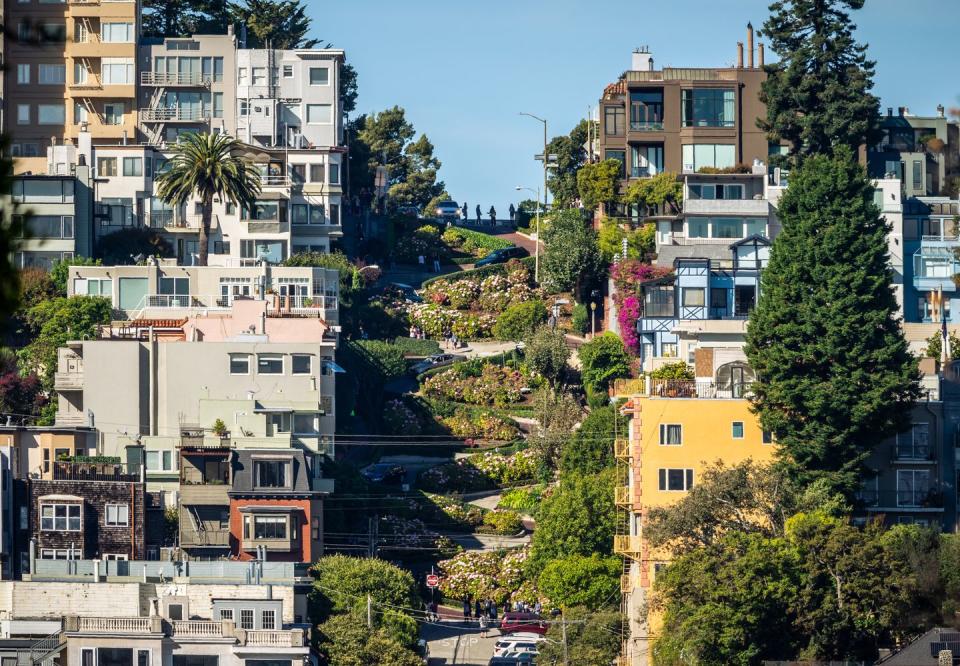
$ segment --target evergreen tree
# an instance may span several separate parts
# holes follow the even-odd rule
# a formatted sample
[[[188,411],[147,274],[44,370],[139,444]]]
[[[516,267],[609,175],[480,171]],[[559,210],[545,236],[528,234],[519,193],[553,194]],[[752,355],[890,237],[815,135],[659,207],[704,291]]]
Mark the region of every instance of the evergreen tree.
[[[269,45],[272,49],[309,49],[319,45],[320,40],[305,38],[310,28],[310,19],[306,14],[306,7],[298,0],[243,0],[243,4],[231,4],[229,8],[229,20],[234,23],[246,27],[247,48],[265,48]]]
[[[845,145],[856,151],[862,144],[874,142],[878,137],[879,99],[871,93],[875,62],[866,59],[866,46],[855,42],[853,35],[854,26],[847,10],[861,9],[865,0],[778,0],[770,6],[771,13],[762,30],[781,60],[765,68],[768,76],[762,85],[760,99],[767,105],[767,119],[758,121],[760,127],[767,130],[772,140],[789,142],[791,156],[798,159],[815,153],[832,154],[834,146]]]
[[[587,140],[589,125],[587,120],[581,120],[568,135],[556,136],[548,143],[547,154],[557,154],[556,168],[550,170],[547,185],[553,196],[555,207],[562,208],[570,207],[578,197],[577,174],[586,161],[587,155],[585,148]]]
[[[893,276],[887,253],[887,227],[872,201],[873,189],[863,168],[855,162],[849,149],[843,148],[834,157],[812,156],[791,173],[790,186],[781,199],[779,208],[782,230],[772,248],[769,264],[762,274],[760,298],[747,330],[747,355],[758,376],[753,401],[764,429],[776,434],[782,460],[803,485],[822,477],[835,488],[849,494],[858,486],[862,463],[877,442],[907,426],[910,407],[919,397],[917,361],[910,353],[896,318],[897,306],[892,289]]]

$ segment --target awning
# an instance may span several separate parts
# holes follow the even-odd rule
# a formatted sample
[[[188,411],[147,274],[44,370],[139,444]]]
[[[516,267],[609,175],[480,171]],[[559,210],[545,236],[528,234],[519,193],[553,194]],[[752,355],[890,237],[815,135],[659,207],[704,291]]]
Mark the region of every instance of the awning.
[[[261,191],[257,196],[257,201],[265,201],[284,200],[289,199],[287,195],[281,192],[277,191]]]
[[[249,505],[245,506],[239,507],[238,511],[242,513],[290,513],[302,511],[302,507],[291,505],[287,506],[281,505]]]
[[[297,401],[272,400],[268,401],[257,401],[254,408],[254,413],[280,413],[297,411],[308,412],[317,412],[321,411],[319,403],[310,401]]]

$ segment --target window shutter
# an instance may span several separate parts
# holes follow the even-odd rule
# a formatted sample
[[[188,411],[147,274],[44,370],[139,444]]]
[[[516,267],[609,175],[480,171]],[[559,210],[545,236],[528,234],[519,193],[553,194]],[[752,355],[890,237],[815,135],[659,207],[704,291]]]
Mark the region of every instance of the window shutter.
[[[664,491],[666,490],[666,480],[667,474],[666,470],[661,468],[659,471],[659,490]]]
[[[660,435],[660,444],[663,445],[666,443],[666,425],[661,423],[659,427]],[[663,471],[661,469],[661,474]]]

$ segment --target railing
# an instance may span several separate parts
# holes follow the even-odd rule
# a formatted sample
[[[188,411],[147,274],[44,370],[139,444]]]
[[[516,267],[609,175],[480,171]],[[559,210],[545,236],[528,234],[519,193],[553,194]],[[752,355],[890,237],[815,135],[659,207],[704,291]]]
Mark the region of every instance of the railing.
[[[140,309],[154,308],[161,309],[230,309],[229,299],[212,295],[188,295],[154,294],[145,297]]]
[[[921,235],[921,243],[957,243],[960,238],[956,235],[942,234],[944,235]]]
[[[135,634],[150,633],[151,625],[150,618],[128,617],[78,617],[77,631],[92,633],[130,633]]]
[[[631,593],[635,586],[634,581],[634,577],[630,574],[621,574],[621,593],[626,594]]]
[[[730,238],[717,238],[695,237],[690,237],[676,234],[670,236],[668,245],[686,246],[715,245],[728,246],[742,239],[742,237]]]
[[[230,530],[195,530],[193,531],[184,531],[181,535],[181,546],[186,548],[191,547],[225,547],[230,545]],[[226,498],[226,491],[229,489],[224,489],[224,498]]]
[[[630,129],[633,131],[663,131],[664,127],[663,121],[630,121]]]
[[[629,439],[615,439],[614,444],[614,453],[616,458],[626,460],[632,458],[632,452]]]
[[[919,488],[915,489],[904,489],[885,491],[862,490],[857,494],[857,499],[861,505],[869,510],[901,509],[910,510],[942,510],[944,502],[943,492],[936,488]]]
[[[629,486],[617,486],[615,489],[615,504],[618,506],[631,506],[632,504],[631,490]]]
[[[200,637],[221,637],[224,635],[222,622],[186,620],[188,621],[173,621],[171,624],[171,637],[179,638]]]
[[[249,646],[272,647],[303,647],[303,630],[295,629],[293,630],[247,630],[245,633],[245,645]]]
[[[85,412],[72,412],[68,413],[64,412],[58,412],[55,421],[56,425],[60,426],[77,427],[90,427],[90,422],[89,415]]]
[[[291,183],[290,178],[284,175],[269,174],[271,175],[261,175],[260,178],[261,185],[267,187],[289,187]]]
[[[613,387],[614,395],[621,397],[632,395],[646,395],[646,389],[645,378],[641,378],[623,379],[615,379]]]
[[[640,535],[614,535],[614,552],[618,554],[633,556],[639,556],[642,551],[642,543]]]
[[[123,482],[139,482],[142,478],[140,465],[130,465],[123,463],[71,462],[55,461],[53,465],[53,480],[78,481]]]
[[[208,109],[178,108],[149,108],[140,110],[141,117],[141,121],[152,122],[177,121],[209,121],[211,117],[211,111]]]
[[[738,399],[747,397],[749,393],[749,382],[737,382],[725,384],[721,384],[708,380],[703,381],[689,380],[656,379],[639,378],[637,379],[620,379],[614,380],[613,390],[615,395],[620,396],[636,395],[665,398],[714,399]]]
[[[210,84],[212,80],[211,75],[204,75],[200,73],[168,73],[145,71],[141,73],[141,84],[145,85],[160,86],[174,86],[178,85],[187,86],[206,86]]]

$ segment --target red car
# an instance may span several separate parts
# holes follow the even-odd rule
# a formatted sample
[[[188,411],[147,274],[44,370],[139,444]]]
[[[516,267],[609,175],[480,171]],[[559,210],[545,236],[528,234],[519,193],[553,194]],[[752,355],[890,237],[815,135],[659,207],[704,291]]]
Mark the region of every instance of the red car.
[[[507,634],[517,632],[528,632],[535,633],[539,635],[545,635],[549,628],[539,615],[534,613],[512,612],[504,613],[500,626],[500,630],[502,634]]]

